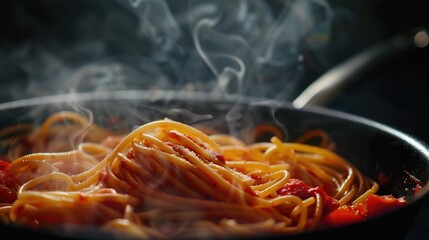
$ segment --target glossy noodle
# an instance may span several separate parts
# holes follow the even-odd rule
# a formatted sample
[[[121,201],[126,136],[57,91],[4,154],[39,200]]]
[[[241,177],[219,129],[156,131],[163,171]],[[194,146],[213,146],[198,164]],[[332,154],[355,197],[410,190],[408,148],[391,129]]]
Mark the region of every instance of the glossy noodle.
[[[93,226],[117,234],[123,234],[138,238],[182,238],[212,236],[250,236],[256,234],[294,234],[323,227],[324,216],[343,206],[362,204],[371,195],[377,192],[378,184],[364,175],[346,160],[328,149],[303,143],[282,141],[274,135],[270,141],[247,144],[235,137],[225,134],[208,134],[192,126],[166,119],[147,123],[126,134],[117,134],[93,124],[87,119],[73,112],[60,112],[51,116],[38,128],[29,135],[19,140],[23,145],[10,142],[9,164],[5,169],[13,184],[9,184],[10,191],[16,191],[16,199],[0,204],[0,222],[39,228],[60,228],[64,226]]]

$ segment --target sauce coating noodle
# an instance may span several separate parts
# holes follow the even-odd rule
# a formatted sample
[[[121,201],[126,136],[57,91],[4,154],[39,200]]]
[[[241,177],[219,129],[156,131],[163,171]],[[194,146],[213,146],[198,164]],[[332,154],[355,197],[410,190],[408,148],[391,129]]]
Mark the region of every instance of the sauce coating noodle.
[[[119,135],[97,126],[78,114],[70,112],[60,112],[50,117],[24,141],[26,148],[10,146],[11,163],[5,171],[15,183],[9,186],[11,191],[16,191],[16,200],[0,204],[0,221],[34,227],[57,228],[65,224],[97,226],[101,229],[140,238],[182,238],[212,236],[220,237],[233,235],[246,236],[257,234],[293,234],[322,227],[323,217],[341,206],[361,204],[371,195],[377,192],[378,184],[364,175],[342,157],[327,149],[296,142],[284,142],[275,136],[268,142],[246,144],[239,139],[227,134],[207,134],[189,125],[167,119],[147,123],[124,135]]]

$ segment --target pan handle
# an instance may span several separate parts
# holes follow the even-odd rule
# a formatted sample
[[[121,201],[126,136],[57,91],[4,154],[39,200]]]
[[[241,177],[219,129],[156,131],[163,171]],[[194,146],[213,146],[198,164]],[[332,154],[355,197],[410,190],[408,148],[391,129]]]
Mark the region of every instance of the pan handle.
[[[374,45],[343,62],[325,73],[318,78],[303,91],[292,103],[293,106],[297,108],[302,108],[310,105],[325,106],[334,98],[336,94],[351,84],[357,79],[359,75],[370,69],[378,63],[392,55],[408,49],[417,48],[423,48],[427,46],[429,42],[429,37],[428,32],[424,30],[420,30],[411,37],[402,35],[395,36],[388,40]]]

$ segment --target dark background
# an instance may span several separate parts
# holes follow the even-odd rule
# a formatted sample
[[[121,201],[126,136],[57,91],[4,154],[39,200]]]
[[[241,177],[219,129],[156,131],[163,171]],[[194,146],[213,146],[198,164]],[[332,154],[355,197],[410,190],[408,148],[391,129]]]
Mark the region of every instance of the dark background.
[[[137,35],[135,30],[138,26],[137,20],[125,9],[120,8],[114,1],[61,1],[45,0],[41,1],[1,0],[0,5],[0,102],[8,101],[37,96],[57,94],[56,90],[63,82],[49,82],[43,77],[56,69],[51,64],[56,61],[38,62],[31,61],[28,57],[40,55],[38,47],[54,52],[61,52],[58,64],[79,65],[84,55],[86,61],[97,60],[101,55],[96,45],[89,44],[86,48],[76,48],[78,42],[103,42],[103,56],[131,55],[136,56],[150,54],[151,50],[150,43],[144,37]],[[327,107],[365,117],[385,124],[409,134],[429,144],[429,48],[404,51],[391,57],[358,76],[357,81],[339,94]],[[284,99],[291,100],[316,78],[331,68],[373,44],[384,41],[397,34],[410,35],[418,29],[429,28],[429,19],[425,1],[374,0],[350,1],[339,1],[328,1],[337,9],[346,9],[353,17],[349,19],[347,29],[340,27],[345,22],[337,22],[338,29],[348,31],[346,39],[335,41],[322,53],[317,53],[320,59],[325,59],[324,65],[308,66],[308,74],[298,85],[293,93]],[[425,201],[419,219],[405,239],[427,239],[429,235],[429,201]],[[271,1],[270,4],[274,7],[284,1]],[[82,54],[71,54],[79,50]]]

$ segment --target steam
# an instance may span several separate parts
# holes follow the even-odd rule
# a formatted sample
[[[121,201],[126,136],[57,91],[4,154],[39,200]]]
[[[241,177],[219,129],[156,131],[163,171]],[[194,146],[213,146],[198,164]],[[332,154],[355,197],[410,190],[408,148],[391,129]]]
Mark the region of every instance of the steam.
[[[238,95],[243,92],[243,90],[245,83],[245,74],[249,72],[245,67],[251,67],[252,63],[243,61],[242,59],[249,59],[250,51],[245,41],[241,37],[235,36],[225,36],[214,31],[212,29],[219,21],[220,16],[215,19],[201,19],[196,25],[193,32],[193,39],[195,43],[196,49],[201,57],[215,76],[221,92],[226,96],[235,94]]]
[[[265,63],[277,66],[282,66],[293,65],[302,60],[302,56],[300,50],[305,43],[311,49],[322,48],[329,42],[329,29],[331,25],[332,17],[332,13],[328,3],[323,0],[316,0],[314,1],[298,1],[293,4],[287,4],[275,22],[271,25],[262,41],[257,58],[260,63]]]
[[[178,41],[181,34],[180,28],[172,15],[167,2],[163,0],[159,1],[153,0],[119,0],[118,2],[127,8],[131,7],[130,11],[139,18],[139,27],[137,30],[137,34],[148,38],[151,44],[153,49],[157,49],[157,53],[156,57],[161,57],[162,53],[166,53],[170,51],[173,44]]]
[[[169,89],[170,86],[168,76],[165,75],[158,65],[148,59],[140,58],[136,62],[136,59],[122,58],[106,58],[82,66],[78,68],[69,75],[65,85],[69,90],[71,92],[91,92],[106,91],[125,90],[130,89],[130,85],[135,89],[149,90],[154,89]]]
[[[75,39],[71,39],[65,47],[62,40],[52,39],[30,42],[5,53],[0,65],[4,67],[13,65],[23,76],[18,76],[22,85],[12,89],[10,98],[17,99],[74,92],[110,91],[128,89],[190,91],[206,92],[224,98],[239,96],[247,96],[290,101],[299,92],[301,87],[311,81],[311,73],[324,68],[320,55],[325,53],[333,39],[332,30],[336,14],[327,0],[310,0],[274,2],[258,0],[221,1],[137,0],[102,1],[101,6],[82,3],[82,15],[70,20],[77,30]],[[104,9],[99,18],[95,13],[96,8]],[[60,18],[52,21],[68,21]],[[2,74],[11,75],[10,71]]]
[[[72,101],[58,103],[58,110],[64,105],[96,122],[103,116],[107,119],[123,115],[126,111],[127,118],[112,128],[119,129],[140,124],[166,116],[189,124],[210,123],[214,128],[225,127],[222,131],[247,139],[254,126],[263,121],[270,122],[282,130],[288,137],[287,127],[276,119],[277,100],[292,101],[319,71],[325,70],[326,54],[330,53],[331,42],[344,35],[333,35],[333,27],[338,16],[327,0],[288,0],[277,2],[258,0],[218,0],[113,0],[94,3],[84,1],[76,3],[77,17],[70,20],[64,19],[61,15],[51,21],[68,21],[72,38],[65,42],[61,37],[68,29],[58,28],[48,25],[52,33],[44,29],[43,21],[38,21],[30,17],[27,21],[41,30],[40,37],[0,53],[0,76],[13,79],[16,84],[7,87],[8,100],[63,94],[67,94]],[[99,93],[101,97],[128,90],[125,94],[145,94],[146,105],[127,102],[113,108],[107,103],[87,108],[82,102],[82,93]],[[195,101],[211,99],[234,101],[238,104],[228,105],[227,111],[220,105],[209,106],[214,112],[199,112],[193,103],[188,106],[174,104],[177,96],[183,100]],[[254,104],[246,107],[238,103],[244,97],[265,100],[260,103],[269,106],[270,111],[258,117],[259,104]],[[44,115],[42,109],[32,111],[32,118]],[[162,106],[153,102],[153,96],[164,101]],[[64,5],[72,10],[75,5]],[[143,109],[140,115],[135,108]],[[221,116],[216,112],[224,112]],[[134,90],[144,90],[139,93]],[[52,11],[56,11],[54,4]]]
[[[51,27],[53,32],[45,38],[46,30],[40,32],[41,39],[26,42],[0,54],[4,56],[0,61],[1,76],[17,78],[19,84],[10,86],[9,100],[61,94],[76,94],[73,108],[87,116],[92,116],[88,109],[79,105],[79,93],[110,92],[128,90],[144,90],[148,96],[158,95],[150,92],[162,91],[166,107],[156,109],[160,113],[180,118],[189,123],[204,121],[212,117],[174,107],[171,92],[199,96],[204,95],[203,99],[233,100],[247,97],[267,100],[273,107],[276,100],[292,101],[305,85],[312,81],[313,77],[327,68],[324,61],[332,47],[330,43],[336,40],[332,29],[339,16],[326,0],[288,0],[276,2],[257,0],[218,1],[204,0],[111,0],[94,3],[78,2],[76,9],[79,14],[70,21],[59,16],[51,21],[68,21],[72,38],[65,43],[61,36],[55,37],[55,33],[62,34],[69,29]],[[251,120],[242,121],[245,117],[241,105],[231,107],[222,120],[227,122],[230,133],[237,134],[243,128],[250,128]],[[29,22],[44,30],[43,23],[29,17]],[[149,121],[151,116],[137,116],[140,120]],[[275,108],[271,113],[274,123],[279,124],[275,119]],[[73,11],[73,5],[67,5]],[[126,109],[134,106],[122,106]]]

